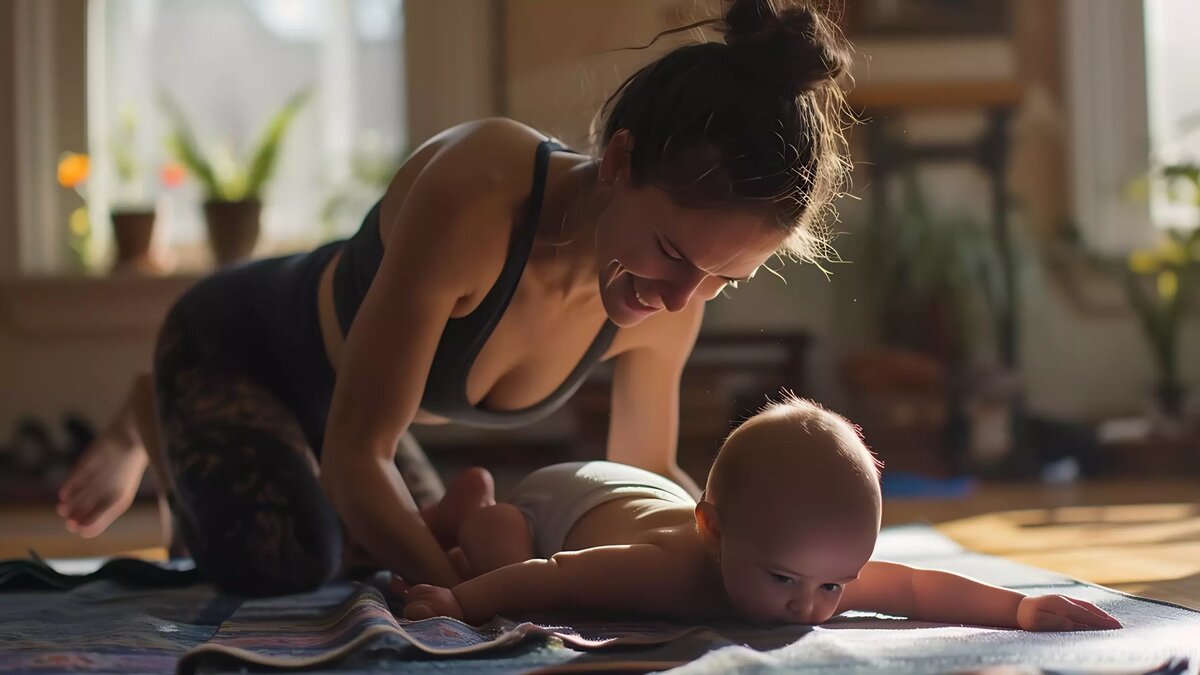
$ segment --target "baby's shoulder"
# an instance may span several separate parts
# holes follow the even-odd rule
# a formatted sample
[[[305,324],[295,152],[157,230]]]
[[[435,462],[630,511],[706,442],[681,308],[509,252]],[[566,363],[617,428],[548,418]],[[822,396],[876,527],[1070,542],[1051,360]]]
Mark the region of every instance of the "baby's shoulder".
[[[711,565],[709,556],[693,524],[659,528],[647,532],[644,539],[645,543],[652,544],[666,552],[674,566],[679,570],[681,579],[691,580],[698,575],[703,576]]]
[[[671,577],[667,582],[677,602],[672,612],[681,616],[693,619],[706,617],[715,618],[727,616],[730,610],[718,566],[704,546],[693,525],[692,527],[665,528],[649,533],[651,541],[667,553],[670,561]]]

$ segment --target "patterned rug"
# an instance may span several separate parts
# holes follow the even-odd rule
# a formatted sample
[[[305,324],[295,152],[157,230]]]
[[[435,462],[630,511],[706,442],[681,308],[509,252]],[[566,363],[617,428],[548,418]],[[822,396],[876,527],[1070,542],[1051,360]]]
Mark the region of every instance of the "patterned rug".
[[[500,620],[478,629],[445,618],[419,622],[396,621],[382,585],[369,581],[332,583],[316,592],[269,599],[244,599],[220,594],[195,580],[195,572],[127,562],[109,565],[87,578],[57,574],[38,560],[0,563],[0,672],[208,672],[302,668],[357,672],[392,670],[451,672],[585,672],[590,669],[664,670],[677,666],[689,673],[760,672],[955,672],[1004,665],[1024,666],[1026,672],[1091,673],[1196,673],[1200,658],[1200,612],[1073,581],[1056,574],[965,551],[930,528],[915,526],[885,530],[876,557],[955,571],[1029,593],[1062,593],[1093,601],[1122,620],[1127,627],[1119,631],[1043,634],[959,626],[938,626],[867,614],[848,615],[823,626],[756,629],[735,625],[694,626],[662,622],[619,622],[563,616],[520,622]]]

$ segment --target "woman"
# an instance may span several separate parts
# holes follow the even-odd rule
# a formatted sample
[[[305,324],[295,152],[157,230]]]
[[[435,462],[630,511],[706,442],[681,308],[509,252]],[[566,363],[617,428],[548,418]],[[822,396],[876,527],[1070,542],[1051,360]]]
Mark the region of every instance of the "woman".
[[[147,460],[132,447],[161,445],[176,517],[196,562],[219,586],[241,593],[285,593],[314,587],[339,573],[345,540],[357,543],[373,562],[412,581],[451,587],[460,580],[393,461],[410,425],[450,422],[496,427],[528,423],[562,404],[597,361],[615,360],[607,459],[646,468],[695,488],[675,464],[679,380],[700,326],[704,303],[730,285],[746,280],[778,251],[808,257],[822,241],[817,224],[845,172],[841,127],[841,95],[833,80],[847,65],[847,53],[829,22],[809,9],[773,0],[732,0],[722,20],[725,42],[682,46],[632,75],[605,104],[598,156],[576,155],[517,122],[495,118],[454,127],[430,139],[409,158],[355,236],[305,254],[256,262],[215,273],[185,294],[167,316],[157,344],[153,382],[141,380],[115,430],[87,454],[64,486],[59,509],[72,529],[92,535],[125,509]]]

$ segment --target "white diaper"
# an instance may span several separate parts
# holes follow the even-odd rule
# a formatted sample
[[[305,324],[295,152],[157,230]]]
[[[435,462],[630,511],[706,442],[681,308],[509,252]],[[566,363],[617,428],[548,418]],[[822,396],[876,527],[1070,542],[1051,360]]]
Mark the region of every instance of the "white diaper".
[[[696,502],[685,489],[672,481],[657,474],[627,465],[603,461],[555,464],[535,471],[520,482],[506,501],[517,507],[524,515],[531,529],[535,557],[546,558],[561,551],[566,537],[574,525],[585,513],[606,502],[630,496],[648,496],[683,505],[695,506]]]

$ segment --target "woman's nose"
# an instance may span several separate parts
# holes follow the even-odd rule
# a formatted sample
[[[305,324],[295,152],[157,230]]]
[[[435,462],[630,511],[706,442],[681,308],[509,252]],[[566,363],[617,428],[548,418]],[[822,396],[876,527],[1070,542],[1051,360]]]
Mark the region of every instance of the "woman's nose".
[[[678,278],[674,279],[663,289],[662,298],[664,306],[669,312],[677,312],[685,308],[700,286],[708,277],[706,273],[696,270],[681,274]]]

